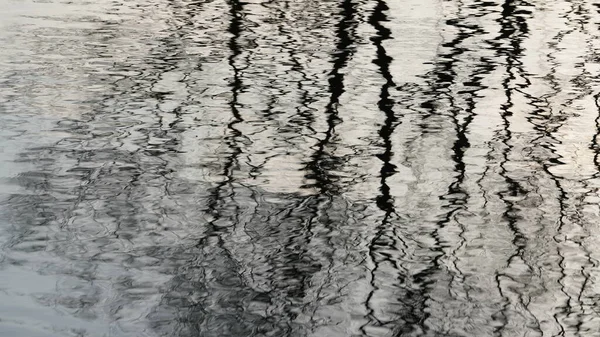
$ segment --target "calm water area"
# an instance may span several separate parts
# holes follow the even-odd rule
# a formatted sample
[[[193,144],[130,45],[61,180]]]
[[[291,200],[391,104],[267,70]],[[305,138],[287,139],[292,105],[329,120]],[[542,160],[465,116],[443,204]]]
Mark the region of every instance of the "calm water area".
[[[0,337],[600,337],[600,2],[585,0],[0,0]]]

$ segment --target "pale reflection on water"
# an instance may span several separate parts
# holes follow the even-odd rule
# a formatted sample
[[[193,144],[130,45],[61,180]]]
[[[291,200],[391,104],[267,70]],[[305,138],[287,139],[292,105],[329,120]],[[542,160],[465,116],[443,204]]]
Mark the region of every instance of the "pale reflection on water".
[[[589,0],[553,1],[382,0],[288,1],[189,0],[63,1],[4,0],[0,4],[0,326],[0,336],[150,336],[600,336],[600,241],[596,234],[600,228],[600,117],[599,48],[600,6]]]

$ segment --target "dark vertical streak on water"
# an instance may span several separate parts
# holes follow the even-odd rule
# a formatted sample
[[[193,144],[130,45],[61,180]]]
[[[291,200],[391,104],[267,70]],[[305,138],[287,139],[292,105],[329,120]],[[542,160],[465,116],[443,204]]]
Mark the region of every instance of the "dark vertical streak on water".
[[[235,168],[238,163],[238,157],[242,152],[241,148],[238,142],[242,134],[235,126],[243,121],[238,108],[238,98],[242,85],[240,72],[236,64],[237,57],[242,53],[238,43],[241,34],[242,6],[239,0],[228,0],[230,21],[228,31],[231,35],[228,45],[231,53],[228,59],[228,63],[233,72],[233,77],[229,85],[232,95],[229,105],[232,116],[232,120],[227,125],[228,134],[225,138],[225,142],[228,146],[230,152],[225,159],[222,172],[223,180],[214,187],[208,199],[207,209],[212,218],[209,224],[209,231],[199,244],[203,246],[211,236],[216,238],[218,246],[223,254],[229,254],[223,246],[224,242],[222,236],[228,227],[219,227],[217,223],[225,216],[220,209],[225,206],[225,197],[234,200],[235,192],[233,184],[234,180],[234,172]],[[230,190],[227,195],[224,190],[227,186]],[[235,207],[233,213],[237,214]]]
[[[450,254],[453,267],[458,275],[451,274],[451,279],[448,291],[448,295],[452,297],[451,292],[453,286],[460,286],[465,279],[456,262],[457,261],[456,252],[464,246],[467,241],[464,235],[466,231],[466,226],[457,218],[461,215],[461,211],[468,212],[468,204],[470,197],[467,190],[463,186],[466,176],[465,153],[470,146],[468,135],[470,126],[473,120],[476,116],[475,110],[477,105],[478,92],[488,88],[481,83],[483,78],[491,73],[496,67],[493,63],[482,57],[479,65],[477,65],[468,81],[463,83],[467,88],[459,92],[462,95],[466,95],[466,101],[465,116],[462,123],[459,118],[459,111],[453,108],[452,119],[457,137],[452,147],[453,154],[452,159],[455,164],[454,170],[457,174],[456,177],[449,187],[446,195],[441,196],[440,199],[448,201],[448,205],[444,206],[449,209],[443,220],[438,223],[438,228],[444,228],[453,220],[457,223],[460,231],[458,235],[460,239],[458,243]],[[469,299],[469,289],[467,288],[464,292]],[[439,254],[435,259],[441,259],[443,255]],[[474,31],[473,36],[477,34]]]
[[[391,38],[391,31],[381,24],[388,20],[384,12],[389,9],[384,0],[378,1],[373,13],[369,19],[369,23],[377,30],[377,36],[371,38],[377,49],[377,57],[373,62],[379,67],[379,71],[386,81],[381,88],[378,104],[378,108],[384,113],[385,117],[384,123],[379,131],[379,135],[383,142],[384,152],[377,157],[382,161],[382,166],[380,170],[380,190],[381,194],[377,197],[377,205],[385,214],[383,226],[387,223],[388,219],[394,212],[394,204],[393,199],[390,194],[390,188],[387,183],[387,178],[391,177],[396,171],[396,167],[391,162],[393,154],[391,137],[397,124],[398,119],[393,111],[394,101],[390,96],[390,88],[396,87],[389,68],[393,58],[388,56],[382,42]]]
[[[589,148],[594,152],[594,163],[599,172],[594,173],[594,177],[600,177],[600,92],[593,96],[595,105],[597,110],[597,115],[595,119],[595,124],[596,132],[593,136]]]
[[[281,253],[286,259],[279,263],[283,266],[277,268],[282,274],[280,279],[287,280],[284,291],[289,303],[286,313],[290,322],[297,318],[301,304],[310,288],[310,277],[323,267],[320,263],[311,260],[309,248],[313,234],[313,225],[317,220],[320,207],[328,203],[320,198],[309,197],[301,199],[303,204],[298,207],[299,211],[298,217],[300,217],[297,226],[290,229],[286,243]],[[289,122],[291,131],[298,137],[303,137],[303,127],[309,130],[311,135],[317,134],[313,127],[315,119],[309,106],[310,102],[309,92],[304,87],[303,81],[308,81],[308,77],[304,68],[297,56],[298,52],[294,49],[298,41],[293,41],[290,35],[285,46],[292,64],[292,70],[300,74],[302,79],[297,82],[297,88],[301,93],[299,105],[296,109],[297,116],[292,116]],[[290,9],[289,2],[285,1],[283,5],[284,9],[279,9],[279,20],[278,31],[281,36],[286,36],[287,32],[284,23],[289,24],[286,20],[285,15]],[[294,217],[290,216],[283,219],[292,222]],[[291,140],[289,146],[295,146]],[[296,280],[295,284],[289,280]]]
[[[243,135],[235,126],[243,121],[239,109],[238,97],[242,86],[241,75],[235,60],[242,53],[238,43],[241,34],[242,16],[242,6],[240,0],[229,0],[228,3],[230,9],[229,13],[231,18],[228,31],[231,35],[228,45],[231,53],[228,58],[228,63],[233,72],[233,77],[229,85],[232,95],[229,105],[232,116],[231,121],[227,125],[228,134],[225,138],[225,142],[228,146],[230,152],[225,159],[222,172],[223,180],[213,189],[208,201],[207,207],[213,219],[210,223],[211,232],[218,237],[221,245],[222,243],[220,234],[223,229],[215,225],[220,219],[222,215],[218,209],[227,197],[233,200],[235,193],[233,184],[234,180],[234,171],[238,163],[238,156],[243,152],[238,142]],[[228,195],[223,195],[224,190],[228,185],[230,190]]]
[[[233,77],[229,85],[232,95],[229,103],[232,119],[226,126],[228,134],[223,138],[229,149],[225,157],[222,172],[222,181],[212,188],[207,198],[207,212],[211,219],[207,224],[207,230],[195,248],[187,248],[181,253],[188,255],[198,254],[188,264],[180,267],[172,282],[172,293],[163,300],[168,305],[178,306],[184,313],[178,313],[173,333],[182,336],[235,336],[249,333],[253,328],[249,327],[251,318],[243,310],[242,303],[247,297],[255,296],[242,279],[236,259],[226,245],[225,237],[240,221],[239,207],[235,199],[236,193],[234,173],[238,165],[238,157],[243,152],[239,143],[243,135],[235,126],[244,121],[240,113],[238,99],[242,86],[241,74],[236,62],[242,51],[238,43],[242,30],[242,3],[238,0],[228,0],[230,20],[228,31],[231,35],[228,45],[231,53],[228,58],[228,63],[233,72]],[[237,316],[238,320],[227,323],[231,315]],[[156,317],[161,319],[161,314],[158,310]],[[165,325],[169,325],[168,320]]]
[[[458,28],[457,36],[452,40],[442,44],[442,48],[448,48],[449,52],[437,55],[434,70],[427,74],[427,79],[430,83],[431,88],[426,97],[432,97],[420,105],[429,112],[423,116],[420,126],[423,130],[423,134],[435,132],[437,127],[436,122],[429,122],[430,118],[439,114],[442,99],[446,98],[449,104],[450,118],[456,134],[456,139],[451,148],[452,152],[451,157],[454,162],[455,179],[449,185],[447,193],[440,196],[440,200],[448,201],[442,208],[449,209],[436,224],[436,228],[431,234],[435,243],[431,249],[434,253],[428,266],[413,276],[413,284],[419,285],[419,293],[408,296],[414,301],[412,309],[407,317],[414,317],[396,332],[401,336],[419,330],[424,334],[428,333],[428,328],[425,324],[426,320],[431,316],[427,307],[430,299],[429,291],[434,282],[432,275],[443,267],[442,259],[445,255],[442,249],[444,245],[443,238],[440,231],[454,220],[460,229],[458,245],[449,254],[454,254],[466,242],[463,236],[465,229],[457,218],[461,210],[466,210],[466,205],[469,197],[466,190],[462,186],[465,179],[466,169],[464,161],[465,151],[469,148],[470,144],[467,136],[469,127],[475,116],[474,110],[476,105],[477,92],[486,88],[481,83],[482,78],[493,71],[495,66],[483,57],[463,84],[467,88],[458,92],[458,96],[465,96],[467,106],[464,111],[465,117],[460,119],[462,110],[456,104],[457,96],[451,91],[453,86],[457,85],[458,74],[455,69],[460,63],[460,58],[468,49],[461,46],[463,42],[485,32],[481,27],[466,22],[471,17],[486,15],[485,4],[481,4],[481,10],[469,16],[465,16],[460,9],[456,18],[445,20],[447,25]],[[448,291],[449,297],[452,286],[464,280],[456,263],[456,258],[451,256],[452,262],[458,275],[452,272]],[[466,292],[468,298],[468,288]]]
[[[594,175],[594,177],[600,177],[600,91],[594,95],[594,103],[596,107],[597,113],[595,120],[596,131],[591,140],[590,148],[594,153],[594,163],[598,171]],[[600,56],[595,50],[592,50],[590,60],[599,60]],[[596,13],[600,14],[600,4],[593,4],[597,8]]]
[[[333,55],[333,68],[329,74],[329,91],[331,94],[325,110],[327,126],[324,137],[318,142],[315,152],[311,155],[311,159],[307,166],[308,172],[306,178],[315,180],[314,186],[324,195],[338,193],[340,188],[336,183],[338,179],[337,175],[332,173],[331,171],[339,168],[342,163],[341,159],[332,154],[328,153],[328,147],[332,145],[335,137],[335,127],[342,121],[338,114],[339,104],[339,99],[345,91],[344,86],[344,76],[342,69],[346,67],[348,62],[354,53],[354,45],[356,38],[353,33],[356,27],[356,5],[350,0],[343,0],[340,4],[340,20],[336,27],[337,28],[335,34],[338,40]]]
[[[215,205],[220,199],[221,188],[228,184],[231,186],[233,182],[233,170],[238,162],[238,157],[242,150],[238,143],[239,139],[242,135],[240,131],[235,126],[243,121],[239,111],[238,97],[242,86],[241,75],[236,63],[237,57],[242,53],[238,43],[241,34],[242,10],[242,6],[240,0],[229,0],[231,22],[227,31],[232,35],[229,42],[229,46],[231,53],[228,59],[228,63],[233,71],[233,78],[230,85],[232,96],[231,100],[229,104],[232,115],[232,120],[227,126],[230,133],[226,138],[226,142],[231,150],[231,153],[225,162],[223,169],[223,175],[226,179],[217,186],[208,209],[214,209]],[[218,217],[217,213],[214,217]],[[235,192],[231,191],[232,195]]]
[[[328,84],[329,100],[325,108],[326,124],[326,130],[322,139],[318,140],[315,151],[310,157],[305,169],[305,178],[314,180],[314,184],[303,187],[316,188],[319,194],[307,212],[309,217],[304,235],[308,245],[313,229],[313,222],[320,222],[329,233],[334,222],[330,217],[328,213],[333,211],[339,201],[339,194],[342,188],[338,183],[338,176],[331,171],[340,170],[344,160],[329,152],[335,150],[335,127],[342,121],[339,115],[340,98],[345,91],[344,75],[343,71],[354,54],[356,37],[355,32],[357,24],[356,18],[357,12],[355,3],[351,0],[342,0],[339,6],[339,21],[335,26],[335,35],[337,42],[333,51],[332,69],[328,75]],[[308,122],[307,128],[314,133],[313,124],[315,120],[308,108],[309,100],[308,92],[304,91],[301,97],[301,105],[307,110],[302,114]],[[329,267],[334,265],[333,255],[334,245],[329,238],[324,246],[322,258]],[[295,71],[301,72],[303,80],[306,80],[306,75],[301,71],[297,60],[290,50]],[[310,314],[310,324],[316,326],[319,319],[315,314],[318,308],[314,308]],[[307,285],[308,279],[304,279],[302,283]],[[322,267],[317,265],[313,272]],[[319,294],[322,289],[316,290]]]
[[[502,6],[501,18],[497,19],[501,27],[500,34],[496,39],[497,54],[506,58],[506,76],[501,84],[506,97],[506,102],[501,105],[501,116],[503,123],[503,131],[502,142],[504,146],[502,153],[502,160],[500,164],[500,174],[504,179],[508,188],[497,195],[507,207],[502,217],[507,221],[508,227],[513,234],[512,243],[516,249],[506,261],[506,268],[510,268],[516,260],[519,260],[531,270],[531,266],[527,265],[524,255],[528,239],[519,227],[520,214],[514,200],[529,193],[519,182],[510,176],[510,171],[507,166],[511,161],[510,156],[513,149],[511,143],[513,139],[511,128],[510,118],[513,114],[512,109],[514,108],[513,95],[518,92],[517,75],[526,79],[520,58],[523,52],[522,42],[527,36],[529,31],[526,20],[522,15],[532,13],[517,7],[530,6],[526,1],[512,0],[506,0]],[[496,318],[501,320],[502,324],[495,329],[495,334],[501,337],[509,321],[509,314],[511,301],[506,292],[509,287],[503,289],[502,281],[513,282],[519,282],[506,272],[499,270],[496,274],[497,287],[505,302],[501,309],[495,314]]]
[[[448,100],[453,109],[456,109],[454,102],[454,97],[450,94],[449,89],[455,81],[457,75],[454,69],[459,59],[458,57],[465,52],[464,48],[459,47],[461,43],[470,37],[470,34],[465,32],[464,29],[472,30],[472,27],[462,24],[460,18],[452,18],[445,21],[446,25],[459,28],[459,32],[455,38],[451,41],[443,43],[442,47],[451,49],[449,52],[437,57],[440,61],[436,62],[436,68],[425,76],[431,83],[431,92],[427,95],[431,98],[420,104],[428,113],[423,116],[423,121],[420,125],[424,132],[430,132],[430,128],[438,126],[428,124],[427,121],[432,117],[436,115],[438,110],[436,104],[439,99],[443,96]]]
[[[386,12],[390,9],[384,0],[378,0],[372,13],[368,19],[368,23],[376,30],[376,35],[370,38],[376,48],[376,57],[372,62],[378,66],[378,70],[384,80],[379,95],[378,108],[384,115],[383,124],[378,133],[382,141],[383,153],[376,155],[382,163],[380,171],[380,193],[376,198],[376,205],[384,213],[381,222],[377,225],[375,233],[369,245],[369,257],[372,263],[370,282],[371,290],[366,299],[367,313],[369,320],[360,330],[367,335],[367,325],[375,324],[379,326],[384,326],[398,322],[383,322],[375,316],[375,310],[373,300],[374,295],[379,289],[378,271],[382,264],[388,263],[395,267],[394,257],[386,253],[386,249],[395,249],[395,245],[400,238],[395,238],[394,233],[392,219],[396,212],[393,198],[388,183],[388,178],[396,173],[396,167],[392,162],[393,153],[392,142],[392,136],[399,120],[393,109],[395,102],[391,97],[390,89],[396,87],[390,69],[390,65],[393,59],[387,52],[383,44],[385,40],[391,39],[391,31],[382,24],[388,20]],[[403,317],[407,324],[403,326],[389,326],[393,331],[407,331],[411,324],[417,323],[407,317]],[[402,277],[398,274],[398,282],[403,283]]]
[[[453,249],[449,252],[449,257],[455,271],[450,273],[450,281],[448,289],[448,296],[452,297],[452,291],[454,287],[460,287],[465,278],[456,262],[457,261],[456,252],[464,246],[467,241],[465,237],[466,228],[459,217],[468,211],[467,205],[470,198],[468,192],[463,186],[466,176],[465,153],[471,146],[468,136],[470,126],[476,115],[475,110],[479,97],[478,92],[488,88],[481,83],[483,78],[495,70],[496,65],[485,57],[480,57],[479,63],[473,66],[473,71],[466,80],[460,83],[465,89],[457,90],[455,94],[449,97],[451,118],[456,134],[456,139],[452,146],[452,158],[454,165],[455,179],[451,182],[445,195],[440,196],[440,200],[448,201],[443,207],[449,210],[437,224],[437,229],[434,234],[438,246],[442,246],[441,238],[439,231],[454,221],[459,228],[459,240]],[[457,38],[444,46],[451,47],[451,53],[443,55],[442,59],[449,59],[442,68],[447,77],[438,75],[436,78],[442,79],[433,88],[448,88],[452,85],[460,85],[456,81],[456,72],[452,69],[460,60],[459,56],[470,50],[460,45],[467,39],[475,38],[485,32],[481,26],[467,23],[469,18],[482,17],[489,13],[486,7],[493,5],[489,3],[479,3],[471,5],[468,9],[477,8],[478,12],[465,16],[461,9],[465,6],[462,2],[457,15],[462,20],[446,21],[449,25],[457,27],[459,31]],[[462,119],[461,109],[455,106],[454,98],[463,97],[465,101],[464,116]],[[441,260],[445,254],[441,252],[434,257],[433,267],[438,268],[443,264]],[[470,290],[465,287],[464,292],[468,299]],[[432,113],[435,109],[431,108]]]

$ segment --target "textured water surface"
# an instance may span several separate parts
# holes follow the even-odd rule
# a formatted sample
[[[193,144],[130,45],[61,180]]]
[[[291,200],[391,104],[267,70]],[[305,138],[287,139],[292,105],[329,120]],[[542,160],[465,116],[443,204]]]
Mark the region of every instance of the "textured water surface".
[[[592,0],[267,0],[94,0],[1,0],[0,13],[0,336],[15,337],[248,337],[445,336],[449,337],[600,336],[600,6]]]

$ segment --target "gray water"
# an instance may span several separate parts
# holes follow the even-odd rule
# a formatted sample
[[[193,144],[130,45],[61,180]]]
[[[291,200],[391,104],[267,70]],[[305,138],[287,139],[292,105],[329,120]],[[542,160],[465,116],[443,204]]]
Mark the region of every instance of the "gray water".
[[[109,336],[113,337],[380,336],[600,336],[600,6],[591,0],[326,0],[241,1],[237,0],[0,0],[0,337]]]

